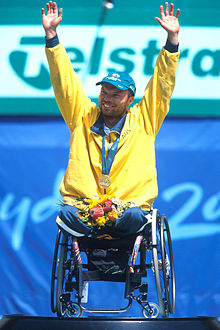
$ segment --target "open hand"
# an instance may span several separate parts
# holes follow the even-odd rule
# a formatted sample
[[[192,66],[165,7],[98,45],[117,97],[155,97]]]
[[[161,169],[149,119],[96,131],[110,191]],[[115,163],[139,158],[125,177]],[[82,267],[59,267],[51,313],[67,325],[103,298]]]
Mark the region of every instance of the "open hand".
[[[177,44],[178,42],[178,35],[180,27],[179,24],[178,18],[180,11],[180,9],[177,9],[175,16],[173,16],[174,6],[174,5],[172,2],[170,5],[170,12],[169,10],[169,6],[167,1],[165,4],[165,14],[164,12],[162,4],[160,7],[160,14],[161,18],[157,17],[154,18],[159,22],[159,23],[168,33],[168,39],[172,42]]]
[[[46,16],[44,8],[41,9],[43,26],[45,30],[47,39],[48,38],[51,38],[55,36],[56,34],[56,29],[58,25],[62,20],[62,8],[58,10],[56,2],[49,1],[49,3],[46,3],[47,14]]]

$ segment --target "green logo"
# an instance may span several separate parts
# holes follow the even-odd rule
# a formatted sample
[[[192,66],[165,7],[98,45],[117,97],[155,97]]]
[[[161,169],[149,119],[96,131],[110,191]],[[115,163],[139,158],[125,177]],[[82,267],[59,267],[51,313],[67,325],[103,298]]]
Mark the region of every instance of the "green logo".
[[[24,74],[26,64],[28,60],[28,51],[17,50],[10,53],[9,58],[10,63],[13,69],[19,77],[21,79],[31,86],[41,90],[46,90],[50,88],[51,88],[50,78],[48,69],[47,68],[43,63],[40,65],[40,69],[38,75],[34,77],[26,77]],[[20,45],[30,45],[28,46],[44,45],[45,43],[44,38],[38,37],[22,37],[20,41]]]

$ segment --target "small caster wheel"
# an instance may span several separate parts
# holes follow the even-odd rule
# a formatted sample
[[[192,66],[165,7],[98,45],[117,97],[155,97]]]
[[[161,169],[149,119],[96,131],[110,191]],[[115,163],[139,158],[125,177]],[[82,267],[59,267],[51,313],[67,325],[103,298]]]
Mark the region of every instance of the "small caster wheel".
[[[146,318],[157,318],[159,315],[159,308],[157,304],[151,302],[146,304],[145,304],[142,310],[142,315]]]
[[[66,316],[70,318],[73,317],[81,317],[82,313],[82,310],[80,306],[76,303],[70,303],[67,307],[66,312]]]

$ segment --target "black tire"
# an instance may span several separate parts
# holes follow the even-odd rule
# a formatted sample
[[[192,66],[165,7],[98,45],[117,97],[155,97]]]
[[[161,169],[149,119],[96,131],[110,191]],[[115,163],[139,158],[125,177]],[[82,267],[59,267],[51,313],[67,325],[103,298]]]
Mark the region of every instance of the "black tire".
[[[164,280],[165,286],[165,293],[169,311],[172,315],[175,311],[175,304],[176,300],[175,291],[175,278],[174,263],[172,246],[171,237],[169,226],[167,219],[164,214],[163,216],[162,214],[160,221],[160,226],[161,244],[162,260],[165,260],[165,264],[164,262],[162,263]],[[166,264],[166,263],[167,257],[169,261],[169,265]]]
[[[51,288],[50,292],[51,296],[51,309],[52,313],[56,313],[57,311],[56,304],[56,300],[55,291],[57,280],[57,260],[58,252],[60,244],[60,241],[61,231],[59,228],[58,230],[55,245],[53,260],[52,268],[51,283]]]
[[[153,265],[153,269],[155,280],[158,302],[160,313],[162,317],[168,317],[169,313],[173,313],[175,308],[175,286],[174,267],[172,250],[170,234],[168,223],[164,216],[160,217],[158,210],[153,210],[152,219],[153,217],[152,226],[152,243]],[[169,261],[170,269],[167,265]]]
[[[65,264],[67,259],[68,245],[68,236],[62,233],[62,237],[61,241],[60,248],[59,258],[57,262],[57,277],[56,296],[56,308],[57,316],[60,317],[64,317],[66,312],[65,308],[65,304],[63,302],[62,303],[60,298],[64,292],[64,288],[65,280],[64,282],[65,272]]]

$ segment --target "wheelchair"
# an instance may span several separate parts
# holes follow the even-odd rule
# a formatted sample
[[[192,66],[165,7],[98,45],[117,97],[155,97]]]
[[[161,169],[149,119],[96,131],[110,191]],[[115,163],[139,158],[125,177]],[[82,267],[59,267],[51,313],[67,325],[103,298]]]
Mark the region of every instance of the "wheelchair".
[[[175,281],[174,264],[170,231],[167,219],[165,215],[161,215],[157,209],[154,209],[148,216],[148,221],[147,225],[143,231],[137,234],[118,239],[111,240],[100,238],[74,237],[63,232],[59,228],[57,234],[52,268],[51,285],[51,312],[56,313],[59,318],[82,317],[83,313],[108,314],[117,314],[128,311],[135,300],[140,306],[144,318],[166,318],[175,311]],[[86,300],[86,291],[89,281],[99,281],[120,282],[124,283],[124,297],[127,301],[125,308],[88,308]],[[128,261],[123,271],[120,272],[110,273],[91,268],[90,259],[92,251],[99,249],[103,249],[108,252],[113,250],[121,256],[127,256],[124,260]],[[148,299],[149,288],[148,277],[150,273],[155,284],[154,295],[156,298],[156,302]],[[86,262],[83,261],[82,255],[84,255]]]

